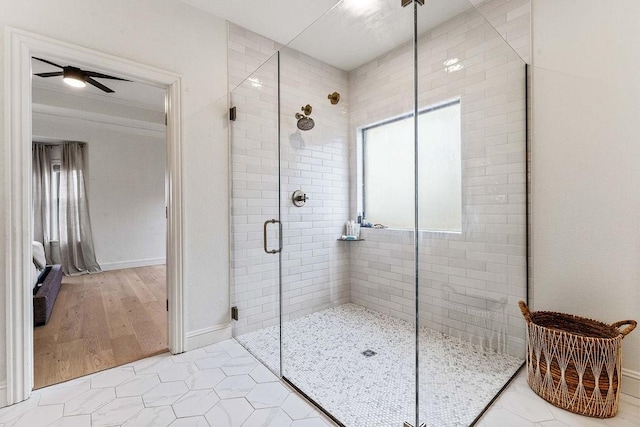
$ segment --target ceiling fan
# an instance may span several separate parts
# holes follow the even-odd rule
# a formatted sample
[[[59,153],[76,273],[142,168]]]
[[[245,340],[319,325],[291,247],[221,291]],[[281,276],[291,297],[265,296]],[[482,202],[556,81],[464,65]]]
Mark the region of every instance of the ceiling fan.
[[[87,70],[83,70],[77,67],[69,66],[62,66],[47,60],[36,57],[32,58],[62,69],[62,71],[39,73],[34,74],[44,78],[49,77],[62,76],[65,83],[74,87],[86,87],[86,82],[107,93],[114,93],[114,91],[108,87],[95,80],[94,77],[97,78],[124,81],[130,81],[125,79]]]

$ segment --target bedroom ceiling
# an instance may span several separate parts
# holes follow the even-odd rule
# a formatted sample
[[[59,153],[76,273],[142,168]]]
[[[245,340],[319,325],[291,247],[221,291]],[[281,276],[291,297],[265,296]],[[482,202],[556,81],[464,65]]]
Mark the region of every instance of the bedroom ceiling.
[[[83,88],[74,88],[63,83],[62,77],[51,77],[45,78],[32,75],[32,82],[34,89],[43,88],[98,100],[122,102],[142,107],[156,111],[164,112],[165,106],[165,89],[138,82],[119,81],[96,78],[97,81],[104,84],[116,92],[108,94],[93,86],[89,85]],[[33,59],[31,60],[32,74],[61,71],[58,67]],[[110,74],[107,70],[102,70],[98,67],[90,66],[83,64],[68,64],[56,58],[44,56],[41,57],[63,66],[70,65]]]

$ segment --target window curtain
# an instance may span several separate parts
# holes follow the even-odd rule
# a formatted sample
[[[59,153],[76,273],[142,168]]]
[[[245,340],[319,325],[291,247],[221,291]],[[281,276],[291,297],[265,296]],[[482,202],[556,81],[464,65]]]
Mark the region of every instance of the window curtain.
[[[46,263],[51,265],[51,249],[50,245],[51,229],[51,148],[52,147],[44,144],[33,144],[32,153],[32,186],[33,208],[34,232],[34,240],[41,242],[44,246]]]
[[[79,143],[65,143],[62,147],[62,160],[60,174],[59,217],[60,247],[63,272],[68,275],[76,275],[97,272],[102,270],[96,261],[90,222],[88,201],[85,189],[84,164],[84,145]]]

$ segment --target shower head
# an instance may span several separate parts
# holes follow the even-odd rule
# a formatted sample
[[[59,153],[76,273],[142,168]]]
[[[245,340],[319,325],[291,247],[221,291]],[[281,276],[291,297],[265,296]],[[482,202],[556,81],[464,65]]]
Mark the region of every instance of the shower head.
[[[312,106],[308,104],[300,109],[305,114],[297,113],[295,115],[296,119],[298,119],[297,126],[299,130],[305,131],[309,130],[313,128],[315,124],[312,118],[309,117],[312,111]]]
[[[298,113],[297,112],[296,117],[298,119],[297,124],[298,129],[305,131],[309,130],[313,128],[315,124],[313,119]]]

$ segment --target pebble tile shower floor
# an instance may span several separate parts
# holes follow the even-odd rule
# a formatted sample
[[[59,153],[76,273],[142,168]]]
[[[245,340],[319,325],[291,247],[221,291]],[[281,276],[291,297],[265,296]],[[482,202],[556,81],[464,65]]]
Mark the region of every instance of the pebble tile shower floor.
[[[408,322],[352,304],[346,304],[307,315],[282,325],[283,375],[296,385],[348,427],[371,426],[400,427],[404,421],[412,422],[414,413],[415,375],[415,327]],[[419,334],[420,350],[420,421],[439,427],[468,426],[522,364],[523,360],[482,348],[422,327]],[[276,373],[279,367],[279,328],[275,326],[235,337],[246,348]]]

